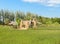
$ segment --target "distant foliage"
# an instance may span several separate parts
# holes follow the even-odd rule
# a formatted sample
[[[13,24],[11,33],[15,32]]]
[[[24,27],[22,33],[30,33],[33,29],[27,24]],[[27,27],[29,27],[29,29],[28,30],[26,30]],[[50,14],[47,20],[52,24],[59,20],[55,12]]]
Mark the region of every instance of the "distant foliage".
[[[18,26],[22,18],[22,20],[29,20],[34,18],[37,19],[38,23],[39,21],[40,23],[45,25],[46,23],[46,25],[55,24],[60,24],[60,18],[55,17],[57,18],[51,18],[47,17],[39,16],[36,14],[31,13],[29,12],[25,13],[20,11],[13,12],[8,10],[2,10],[4,9],[0,10],[0,24],[7,24],[11,21],[16,21],[18,24]]]

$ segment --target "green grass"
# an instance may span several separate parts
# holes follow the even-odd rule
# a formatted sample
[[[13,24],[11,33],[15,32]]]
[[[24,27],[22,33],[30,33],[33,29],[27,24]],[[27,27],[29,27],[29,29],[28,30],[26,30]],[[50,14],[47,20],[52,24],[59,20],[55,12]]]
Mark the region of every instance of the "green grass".
[[[60,28],[56,27],[50,28],[52,27],[42,27],[38,29],[33,30],[35,29],[23,30],[18,30],[8,26],[0,26],[0,44],[60,44],[60,29],[59,31]],[[40,29],[40,30],[39,31],[39,29]],[[46,30],[45,31],[45,29],[46,29]],[[50,29],[51,29],[51,30],[50,31]],[[55,29],[55,30],[54,31],[54,29]],[[58,29],[58,30],[57,31],[57,29]]]

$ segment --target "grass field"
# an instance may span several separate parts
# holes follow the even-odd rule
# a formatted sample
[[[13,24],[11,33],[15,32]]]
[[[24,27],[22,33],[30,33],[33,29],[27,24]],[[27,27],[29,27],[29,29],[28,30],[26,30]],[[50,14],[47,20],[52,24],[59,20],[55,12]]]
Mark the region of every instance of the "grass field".
[[[60,44],[60,29],[59,31],[60,28],[58,27],[52,27],[54,28],[48,27],[40,27],[39,29],[33,30],[35,29],[23,30],[18,30],[8,26],[0,26],[0,44]],[[51,30],[50,31],[50,29],[51,29]]]

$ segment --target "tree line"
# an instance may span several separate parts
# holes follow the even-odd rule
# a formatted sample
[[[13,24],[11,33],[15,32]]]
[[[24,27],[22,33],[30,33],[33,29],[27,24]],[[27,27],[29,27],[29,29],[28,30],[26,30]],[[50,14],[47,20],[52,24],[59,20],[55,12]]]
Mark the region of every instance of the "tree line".
[[[25,13],[20,11],[12,12],[14,11],[4,10],[0,10],[0,24],[5,25],[3,24],[7,24],[11,21],[17,21],[18,23],[22,20],[21,19],[25,20],[29,20],[34,18],[38,19],[36,20],[42,24],[47,24],[45,25],[50,24],[48,25],[53,24],[60,24],[60,18],[57,17],[53,18],[46,17],[37,15],[38,14],[34,14],[30,12]]]

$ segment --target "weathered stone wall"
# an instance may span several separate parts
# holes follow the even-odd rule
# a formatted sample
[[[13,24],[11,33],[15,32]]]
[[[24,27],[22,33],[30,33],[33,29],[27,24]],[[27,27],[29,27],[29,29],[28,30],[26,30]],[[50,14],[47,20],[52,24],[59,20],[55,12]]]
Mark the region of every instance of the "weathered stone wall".
[[[31,22],[33,22],[33,28],[37,27],[36,26],[36,21],[34,19],[31,21],[29,20],[30,21],[26,20],[25,21],[21,20],[20,25],[20,29],[28,29],[31,24]]]

